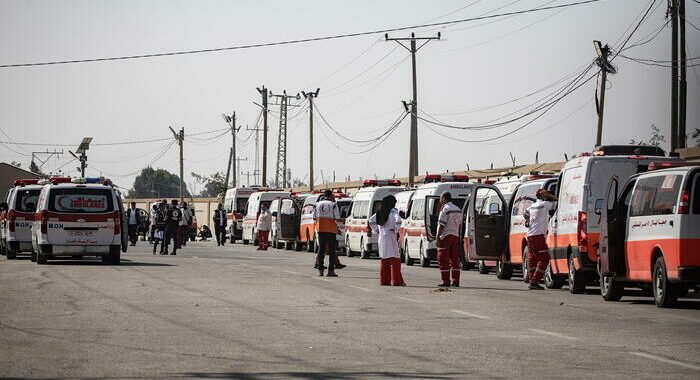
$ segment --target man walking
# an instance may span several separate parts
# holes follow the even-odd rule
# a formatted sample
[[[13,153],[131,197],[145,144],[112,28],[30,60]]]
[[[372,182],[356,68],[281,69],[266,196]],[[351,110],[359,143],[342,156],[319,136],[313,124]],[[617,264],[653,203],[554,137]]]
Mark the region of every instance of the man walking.
[[[159,206],[158,204],[154,204],[151,211],[150,212],[150,229],[149,244],[153,244],[154,237],[156,230],[156,224],[159,214]]]
[[[544,290],[538,283],[544,275],[549,262],[549,255],[548,246],[546,240],[550,215],[550,211],[554,210],[557,198],[544,189],[538,189],[535,196],[538,200],[534,203],[525,211],[524,216],[528,230],[526,238],[529,252],[526,265],[528,269],[528,275],[529,289],[538,290]]]
[[[138,235],[138,229],[140,222],[140,217],[139,212],[136,208],[136,203],[131,201],[130,207],[126,212],[126,216],[128,223],[128,233],[131,246],[135,246],[137,241]]]
[[[451,193],[446,191],[441,194],[440,201],[441,209],[438,219],[438,227],[436,235],[436,242],[438,249],[438,263],[441,273],[442,283],[437,286],[442,287],[449,287],[451,277],[453,287],[459,287],[460,275],[459,244],[459,231],[462,221],[460,208],[453,204]]]
[[[336,246],[337,242],[336,237],[338,230],[336,222],[340,220],[340,213],[332,192],[329,190],[324,191],[324,198],[317,203],[313,213],[315,224],[315,232],[318,237],[319,244],[316,262],[320,277],[323,276],[325,255],[328,255],[329,260],[327,277],[336,277],[335,268],[337,257],[337,251]]]
[[[226,216],[226,212],[223,207],[222,203],[219,203],[217,208],[214,213],[214,218],[213,216],[217,246],[222,246],[225,244],[227,220]]]
[[[177,239],[179,223],[182,217],[181,211],[178,207],[178,200],[172,200],[171,207],[167,209],[166,218],[166,225],[165,236],[163,244],[164,250],[163,255],[168,255],[168,248],[171,238],[173,241],[173,250],[171,255],[175,255],[178,248]]]
[[[268,209],[268,205],[264,203],[260,207],[260,214],[257,221],[257,232],[259,244],[258,250],[267,250],[269,243],[269,232],[271,228],[271,215]]]

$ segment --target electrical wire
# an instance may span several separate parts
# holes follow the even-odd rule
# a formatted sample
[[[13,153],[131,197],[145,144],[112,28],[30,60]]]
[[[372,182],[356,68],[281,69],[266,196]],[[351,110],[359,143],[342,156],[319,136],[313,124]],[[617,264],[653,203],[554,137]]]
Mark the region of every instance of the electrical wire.
[[[272,42],[251,44],[214,48],[154,53],[96,58],[76,59],[72,59],[56,61],[49,61],[26,63],[21,63],[1,64],[0,68],[8,68],[42,66],[109,61],[115,61],[185,55],[237,50],[305,43],[346,38],[385,33],[437,26],[445,26],[487,19],[492,19],[514,15],[519,15],[588,4],[603,1],[601,0],[584,0],[580,1],[557,5],[519,10],[497,14],[473,17],[448,21],[429,23],[359,32],[332,35]]]
[[[360,145],[367,145],[375,143],[380,140],[388,134],[392,132],[393,128],[395,128],[398,123],[405,118],[405,112],[402,112],[400,116],[395,120],[388,129],[378,136],[372,138],[360,140],[353,139],[347,137],[342,134],[327,121],[323,114],[318,108],[318,106],[314,103],[314,109],[317,113],[322,121],[333,133],[346,142],[355,144]]]

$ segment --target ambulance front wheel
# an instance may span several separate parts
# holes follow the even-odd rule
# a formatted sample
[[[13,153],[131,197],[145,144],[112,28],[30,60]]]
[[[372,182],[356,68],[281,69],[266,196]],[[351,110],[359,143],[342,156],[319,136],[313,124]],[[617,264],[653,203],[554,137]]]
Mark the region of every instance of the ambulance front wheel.
[[[406,265],[411,266],[415,265],[415,261],[412,257],[411,259],[408,248],[408,242],[406,241],[404,248],[405,261]]]
[[[421,243],[420,250],[420,263],[422,267],[430,267],[431,260],[430,259],[429,255],[424,248],[422,244]]]
[[[585,292],[586,278],[584,273],[577,271],[574,265],[574,258],[570,257],[568,262],[569,272],[568,278],[569,286],[569,292],[573,294],[581,294]]]
[[[478,263],[478,272],[481,274],[489,274],[490,270],[490,268],[485,264],[484,260],[479,260]]]
[[[354,256],[354,252],[352,250],[350,245],[350,241],[349,237],[347,237],[345,242],[346,248],[346,256],[348,257],[352,257]]]
[[[665,263],[662,256],[657,258],[653,271],[652,286],[655,305],[662,308],[673,307],[676,305],[679,295],[679,285],[671,283],[668,278]]]
[[[505,263],[501,260],[500,259],[497,263],[496,273],[498,279],[507,280],[509,280],[512,276],[513,271],[513,267],[511,264],[507,264]]]
[[[546,288],[551,289],[561,289],[564,284],[564,279],[560,276],[553,274],[551,268],[551,261],[545,272],[544,279],[544,283]]]
[[[360,249],[361,249],[360,254],[360,258],[363,259],[368,259],[370,258],[370,254],[369,251],[366,246],[363,239],[361,240]]]
[[[605,301],[620,301],[623,295],[624,288],[623,284],[616,280],[611,276],[603,276],[600,281],[600,286],[601,294]]]

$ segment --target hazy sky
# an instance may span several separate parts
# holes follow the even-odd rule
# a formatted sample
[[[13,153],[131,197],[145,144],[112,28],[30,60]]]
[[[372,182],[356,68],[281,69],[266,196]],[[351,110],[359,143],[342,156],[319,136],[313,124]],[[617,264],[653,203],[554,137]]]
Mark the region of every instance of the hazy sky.
[[[401,101],[411,97],[411,69],[408,51],[375,35],[302,44],[171,57],[22,68],[0,68],[0,129],[14,141],[77,145],[84,136],[94,137],[94,144],[169,137],[168,125],[185,128],[186,134],[227,128],[220,113],[236,111],[241,125],[253,127],[259,112],[257,86],[265,85],[275,93],[321,89],[316,104],[331,125],[346,137],[363,140],[381,134],[402,113]],[[381,29],[569,3],[574,0],[394,1],[14,1],[2,0],[0,6],[0,64],[90,58],[230,46]],[[443,40],[430,42],[418,54],[419,109],[448,124],[473,125],[524,112],[532,102],[556,90],[557,86],[517,102],[491,107],[532,93],[584,68],[596,55],[591,40],[598,39],[617,48],[638,16],[649,6],[651,0],[606,0],[598,3],[507,18],[414,30],[420,37],[442,32]],[[595,142],[596,116],[594,103],[595,81],[590,81],[535,122],[510,136],[487,143],[456,142],[419,125],[420,172],[509,165],[511,151],[519,163],[532,163],[537,150],[541,162],[562,161],[563,154],[590,150]],[[648,138],[652,122],[670,139],[670,68],[644,65],[619,57],[614,62],[620,72],[609,77],[603,143],[625,143],[631,138]],[[409,122],[406,118],[395,134],[371,153],[349,154],[363,149],[342,142],[316,118],[315,137],[316,183],[335,174],[339,178],[406,176]],[[160,155],[168,141],[132,145],[94,146],[89,152],[89,174],[112,176],[119,185],[130,188],[137,171]],[[231,137],[225,134],[218,139],[185,141],[185,180],[192,185],[191,171],[206,174],[226,168]],[[304,178],[308,171],[308,111],[289,121],[288,163],[295,178]],[[670,27],[665,28],[651,43],[624,52],[634,58],[670,60]],[[688,131],[700,125],[700,66],[688,70]],[[493,130],[474,132],[433,127],[437,132],[471,141],[499,136],[524,125],[520,122]],[[666,0],[657,0],[660,5],[632,38],[633,43],[650,36],[665,23]],[[10,145],[20,155],[3,146],[0,160],[28,163],[32,152],[47,148]],[[276,106],[270,116],[268,173],[274,175],[278,124]],[[238,147],[243,171],[253,171],[255,145],[252,138]],[[178,152],[175,145],[152,164],[177,173]],[[700,30],[687,26],[688,57],[700,57]],[[59,160],[48,161],[43,170],[62,169],[75,175],[75,162],[67,164],[70,157],[67,153]],[[688,21],[700,27],[700,4],[687,0]],[[239,140],[245,140],[251,132],[241,130]],[[218,136],[213,134],[195,136],[201,140]],[[390,34],[395,37],[408,36],[408,31]],[[290,109],[291,117],[300,109]]]

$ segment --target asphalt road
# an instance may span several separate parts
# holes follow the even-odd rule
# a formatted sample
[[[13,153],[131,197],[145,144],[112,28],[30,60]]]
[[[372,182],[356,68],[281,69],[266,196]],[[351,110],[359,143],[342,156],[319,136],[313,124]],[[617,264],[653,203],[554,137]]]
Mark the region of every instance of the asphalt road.
[[[566,290],[529,291],[518,277],[507,282],[475,271],[462,272],[462,288],[437,293],[435,285],[440,281],[438,268],[402,267],[407,287],[379,287],[378,282],[378,259],[340,258],[348,267],[339,271],[339,278],[318,277],[310,253],[276,250],[258,252],[246,245],[219,247],[209,242],[196,242],[183,249],[178,256],[151,256],[147,242],[131,248],[117,267],[90,260],[51,262],[43,267],[24,259],[9,261],[0,256],[0,378],[107,379],[199,378],[212,379],[353,379],[620,378],[700,378],[700,298],[683,299],[679,309],[659,309],[644,295],[625,297],[621,303],[605,303],[599,294],[571,295]]]

